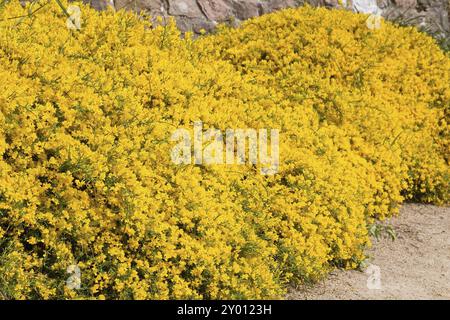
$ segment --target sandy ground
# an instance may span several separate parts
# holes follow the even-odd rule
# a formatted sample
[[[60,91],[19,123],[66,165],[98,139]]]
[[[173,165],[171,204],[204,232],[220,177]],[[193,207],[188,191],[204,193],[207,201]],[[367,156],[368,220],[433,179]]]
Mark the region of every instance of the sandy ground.
[[[373,246],[369,251],[368,268],[363,271],[349,271],[337,270],[331,273],[327,279],[322,282],[311,287],[305,287],[294,289],[288,294],[288,299],[351,299],[450,299],[450,208],[435,207],[430,205],[406,204],[402,207],[400,216],[392,219],[388,223],[392,225],[397,237],[394,241],[388,238],[373,240]]]

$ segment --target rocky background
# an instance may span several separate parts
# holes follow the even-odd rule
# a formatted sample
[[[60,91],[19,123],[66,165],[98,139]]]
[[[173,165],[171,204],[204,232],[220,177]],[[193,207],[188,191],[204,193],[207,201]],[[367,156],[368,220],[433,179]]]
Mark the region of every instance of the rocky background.
[[[155,18],[159,16],[166,17],[174,17],[179,28],[183,31],[191,31],[198,34],[203,30],[211,32],[218,23],[228,23],[234,25],[239,24],[240,21],[288,7],[296,7],[307,3],[314,6],[324,6],[332,8],[343,8],[357,12],[380,14],[386,18],[401,24],[415,25],[434,36],[443,42],[447,42],[450,48],[450,0],[83,0],[99,10],[105,9],[108,5],[113,7],[117,10],[122,9],[133,10],[137,12],[143,11]]]

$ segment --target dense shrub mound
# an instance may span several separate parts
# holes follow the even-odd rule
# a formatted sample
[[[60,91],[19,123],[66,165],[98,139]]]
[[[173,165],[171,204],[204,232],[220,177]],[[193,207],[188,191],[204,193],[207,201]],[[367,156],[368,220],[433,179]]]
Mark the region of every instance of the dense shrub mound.
[[[448,170],[449,144],[448,122],[450,109],[450,66],[448,57],[436,47],[433,39],[423,36],[412,27],[400,28],[388,23],[383,24],[379,30],[370,30],[366,25],[367,16],[352,14],[346,11],[330,11],[323,9],[304,8],[299,10],[288,10],[249,21],[238,29],[225,29],[219,34],[200,42],[206,50],[233,64],[238,71],[246,75],[260,85],[271,89],[282,97],[282,101],[300,113],[312,107],[320,119],[321,126],[338,127],[346,132],[355,128],[366,146],[357,146],[353,142],[353,149],[373,164],[381,184],[377,187],[380,198],[376,208],[371,208],[371,214],[384,215],[389,211],[387,199],[392,196],[393,203],[398,202],[398,194],[402,190],[406,196],[427,202],[448,202]],[[399,184],[404,179],[408,185]]]
[[[13,2],[0,10],[0,230],[0,298],[272,298],[282,296],[288,282],[317,280],[334,266],[357,267],[369,242],[366,227],[375,219],[394,215],[404,198],[440,203],[448,203],[448,117],[450,97],[450,61],[429,38],[411,29],[384,24],[380,30],[370,31],[365,24],[365,16],[339,11],[306,8],[285,11],[249,21],[237,30],[223,29],[217,34],[193,41],[188,37],[182,39],[174,26],[151,28],[129,12],[98,12],[81,5],[83,25],[80,31],[68,29],[62,10],[51,2],[30,17],[13,19],[29,12]],[[262,176],[257,165],[177,165],[171,162],[171,135],[175,128],[189,128],[200,119],[206,128],[280,128],[280,168],[276,175]],[[81,289],[70,289],[66,284],[68,266],[77,265],[81,272]]]

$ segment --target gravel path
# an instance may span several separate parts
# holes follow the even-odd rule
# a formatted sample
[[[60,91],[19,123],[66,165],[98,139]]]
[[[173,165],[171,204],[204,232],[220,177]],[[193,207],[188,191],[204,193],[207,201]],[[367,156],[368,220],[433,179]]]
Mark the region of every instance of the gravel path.
[[[397,239],[393,241],[387,238],[373,241],[373,246],[369,251],[369,261],[368,268],[364,271],[351,271],[337,270],[331,273],[327,279],[311,288],[302,287],[291,291],[288,295],[287,299],[434,299],[450,299],[450,208],[416,204],[406,204],[402,207],[400,216],[389,221],[396,233]]]

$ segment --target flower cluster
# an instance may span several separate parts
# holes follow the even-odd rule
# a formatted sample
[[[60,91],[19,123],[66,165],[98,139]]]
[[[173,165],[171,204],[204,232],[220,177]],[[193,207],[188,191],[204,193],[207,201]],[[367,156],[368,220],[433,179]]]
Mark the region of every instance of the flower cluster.
[[[284,294],[287,283],[317,280],[333,267],[356,267],[364,257],[364,248],[370,245],[366,226],[374,219],[394,215],[405,198],[438,203],[448,203],[448,166],[450,91],[450,61],[430,38],[410,28],[399,28],[387,23],[378,30],[368,30],[364,15],[310,8],[287,10],[248,21],[239,29],[224,28],[216,34],[193,41],[188,34],[183,39],[173,23],[155,27],[129,12],[98,12],[81,4],[82,23],[80,29],[67,28],[64,13],[52,2],[42,2],[42,8],[31,16],[16,0],[0,10],[0,298],[32,298],[159,299],[277,298]],[[171,134],[177,128],[191,128],[194,121],[202,121],[204,129],[251,128],[280,128],[279,171],[274,175],[260,175],[258,165],[176,165],[171,160]],[[71,270],[79,270],[76,286],[66,286]]]

